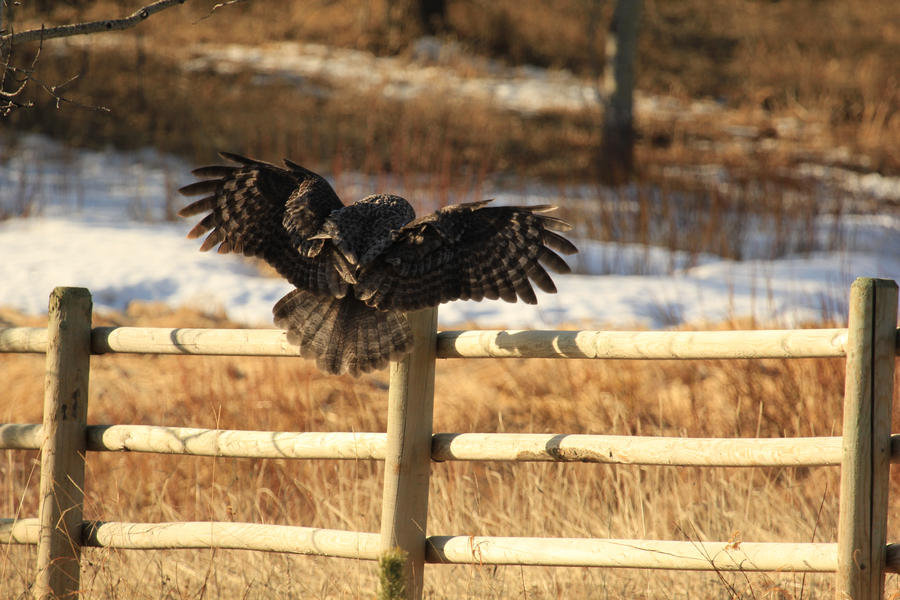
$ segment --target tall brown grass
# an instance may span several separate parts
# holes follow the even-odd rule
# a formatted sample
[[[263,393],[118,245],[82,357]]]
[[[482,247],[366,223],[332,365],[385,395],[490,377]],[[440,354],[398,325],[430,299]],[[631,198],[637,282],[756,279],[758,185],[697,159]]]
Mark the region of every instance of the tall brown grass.
[[[115,113],[104,115],[68,106],[57,112],[54,100],[35,87],[38,110],[16,112],[10,122],[17,128],[39,128],[77,143],[149,144],[195,156],[225,145],[271,156],[298,149],[304,160],[327,162],[339,155],[348,168],[367,171],[393,168],[394,141],[403,134],[410,139],[407,168],[428,174],[444,168],[440,148],[451,153],[449,168],[455,174],[471,168],[559,178],[592,178],[596,173],[599,114],[523,116],[474,105],[455,106],[445,98],[423,98],[400,104],[342,91],[340,100],[315,101],[287,84],[257,85],[249,75],[213,77],[178,72],[193,42],[261,44],[269,41],[302,40],[373,51],[378,54],[404,54],[421,33],[410,11],[391,11],[404,3],[324,0],[297,4],[260,0],[221,8],[205,20],[212,3],[193,3],[158,14],[139,28],[115,35],[126,47],[71,51],[60,57],[47,50],[36,76],[54,84],[82,74],[66,91],[83,103],[110,106]],[[900,173],[900,158],[894,141],[900,137],[900,92],[894,71],[900,38],[894,2],[883,0],[862,4],[837,2],[741,3],[717,0],[710,2],[647,2],[642,18],[637,89],[644,93],[682,100],[711,99],[730,111],[725,115],[643,115],[639,121],[638,162],[644,173],[659,165],[714,162],[736,163],[757,175],[813,157],[885,173]],[[610,6],[578,0],[527,2],[449,2],[445,39],[459,43],[471,53],[490,56],[505,62],[569,68],[589,81],[599,76]],[[36,3],[17,8],[16,28],[118,15],[123,9],[118,3],[100,0],[94,2]],[[749,127],[757,133],[741,145],[726,131],[729,126]]]
[[[446,360],[437,365],[434,431],[599,433],[680,436],[798,436],[839,434],[844,366],[840,360],[750,361],[648,361]],[[428,529],[431,534],[462,534],[756,541],[833,541],[836,536],[838,472],[835,468],[713,469],[575,464],[450,463],[433,464]],[[385,431],[386,373],[377,373],[358,379],[323,376],[304,360],[255,358],[131,356],[93,358],[89,423],[138,423],[245,429],[312,431]],[[91,452],[87,462],[85,518],[134,521],[217,520],[291,524],[378,532],[383,468],[377,462],[220,459]],[[231,551],[125,551],[86,549],[83,562],[84,598],[372,598],[377,586],[377,565],[368,562]],[[426,566],[426,598],[621,598],[824,598],[833,595],[830,575],[692,573],[572,568]],[[42,356],[0,356],[6,388],[3,422],[40,422]],[[3,516],[33,516],[36,510],[37,470],[35,452],[8,452],[1,466]],[[0,563],[0,583],[12,598],[24,593],[34,574],[34,548],[6,546]],[[125,320],[150,325],[190,325],[187,312]],[[892,507],[890,540],[896,536],[897,509]]]

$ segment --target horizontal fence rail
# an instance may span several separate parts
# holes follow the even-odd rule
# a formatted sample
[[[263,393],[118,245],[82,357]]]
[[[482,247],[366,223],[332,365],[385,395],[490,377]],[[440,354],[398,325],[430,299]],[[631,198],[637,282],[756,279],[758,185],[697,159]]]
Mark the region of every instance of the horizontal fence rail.
[[[143,425],[88,425],[86,429],[86,448],[91,451],[120,451],[217,457],[251,458],[312,459],[368,459],[383,460],[385,455],[386,433],[312,432],[289,432],[229,430]],[[42,426],[38,424],[0,424],[0,449],[39,449],[42,437]]]
[[[695,331],[643,331],[639,332],[619,331],[447,331],[439,333],[437,357],[442,358],[592,358],[615,359],[739,359],[836,357],[845,356],[846,329],[810,329],[798,330]]]
[[[193,428],[133,425],[87,426],[87,449],[98,451],[121,451],[245,458],[338,459],[383,459],[385,454],[386,434],[382,433],[277,432],[261,431],[216,430]]]
[[[432,459],[438,461],[515,461],[520,462],[543,461],[675,466],[711,466],[734,467],[767,466],[816,466],[839,465],[841,456],[841,437],[791,438],[690,438],[567,434],[451,433],[434,435],[432,447]]]
[[[692,331],[651,331],[629,332],[525,330],[520,331],[446,331],[438,333],[437,358],[592,358],[615,359],[733,359],[842,357],[846,355],[847,329],[805,329],[798,330]],[[283,330],[269,330],[113,327],[97,327],[92,329],[91,348],[93,354],[128,353],[264,356],[299,356],[296,347],[289,344]],[[46,328],[23,328],[0,329],[0,352],[42,353],[46,351]]]
[[[430,536],[426,555],[428,562],[436,563],[603,567],[722,571],[767,571],[826,572],[834,571],[837,563],[837,543],[753,543],[637,540],[629,539],[537,538],[472,536]]]
[[[142,425],[88,425],[86,429],[88,451],[121,451],[218,457],[255,458],[317,459],[383,459],[387,434],[379,433],[245,431]],[[38,424],[0,424],[0,449],[40,449],[42,426]]]
[[[479,564],[669,569],[715,571],[764,571],[833,572],[837,566],[837,543],[664,541],[631,539],[549,538],[433,535],[426,538],[426,562],[440,564]],[[380,555],[379,534],[307,527],[247,523],[199,522],[139,523],[83,521],[82,546],[124,549],[206,549],[211,548],[279,552],[376,561]],[[0,519],[0,544],[34,544],[38,542],[40,525],[37,518],[16,519]],[[889,546],[887,571],[900,572],[900,546]]]
[[[450,461],[574,462],[674,466],[757,467],[772,466],[838,466],[841,460],[841,437],[765,438],[694,438],[569,434],[437,433],[432,436],[431,459],[439,462]],[[120,451],[232,458],[327,459],[345,460],[384,460],[387,441],[386,433],[374,432],[293,432],[226,430],[144,425],[88,425],[86,429],[87,449],[91,451]],[[42,424],[0,424],[0,449],[39,449],[42,437]],[[891,462],[900,464],[900,434],[891,437]]]
[[[372,560],[377,560],[379,553],[378,534],[307,527],[246,523],[209,522],[135,523],[83,521],[82,545],[90,547],[103,547],[123,549],[198,549],[217,548],[281,552]],[[0,544],[37,544],[40,525],[36,517],[16,520],[0,519]]]

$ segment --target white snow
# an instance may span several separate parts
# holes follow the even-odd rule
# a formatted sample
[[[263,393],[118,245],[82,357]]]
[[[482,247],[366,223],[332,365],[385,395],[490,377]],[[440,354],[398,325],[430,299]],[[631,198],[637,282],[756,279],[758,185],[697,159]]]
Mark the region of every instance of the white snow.
[[[23,136],[13,145],[0,139],[0,213],[27,206],[35,216],[0,220],[0,304],[34,314],[45,313],[49,291],[62,284],[90,288],[96,309],[124,309],[131,301],[153,301],[225,311],[230,318],[249,325],[270,325],[272,305],[291,287],[279,279],[262,275],[243,257],[198,252],[199,242],[184,238],[193,221],[162,222],[167,200],[180,206],[185,200],[172,195],[175,188],[191,181],[189,165],[154,152],[125,153],[71,150],[40,137]],[[697,325],[750,316],[760,325],[785,326],[844,318],[850,282],[859,275],[900,279],[900,216],[884,215],[843,215],[837,224],[829,216],[816,218],[814,238],[833,234],[837,225],[842,235],[841,249],[735,262],[707,254],[693,256],[659,247],[576,240],[583,252],[571,261],[580,274],[554,277],[560,291],[557,295],[540,294],[537,307],[493,301],[447,303],[440,308],[440,323],[443,328],[473,325],[483,327],[665,327],[684,324]],[[526,193],[499,189],[484,193],[501,201],[559,202],[558,195],[532,185]],[[762,231],[748,235],[748,247],[765,239]]]
[[[421,39],[413,52],[413,60],[399,57],[379,57],[364,51],[300,42],[280,42],[251,46],[236,44],[196,44],[190,48],[194,57],[183,66],[188,70],[207,70],[225,74],[251,69],[262,79],[288,80],[313,95],[329,96],[332,92],[316,83],[322,82],[329,86],[349,86],[359,90],[379,90],[386,98],[407,99],[425,94],[450,94],[455,97],[486,102],[509,110],[530,113],[552,110],[581,110],[599,105],[596,86],[584,83],[567,71],[553,71],[526,66],[513,69],[504,68],[495,62],[482,59],[475,61],[457,52],[449,64],[433,51],[424,49]]]

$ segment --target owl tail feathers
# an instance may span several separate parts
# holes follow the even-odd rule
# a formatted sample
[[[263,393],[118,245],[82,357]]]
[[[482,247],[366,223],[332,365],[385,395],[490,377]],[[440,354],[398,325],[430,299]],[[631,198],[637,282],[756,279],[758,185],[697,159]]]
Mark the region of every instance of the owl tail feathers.
[[[385,367],[391,359],[399,359],[410,351],[412,344],[412,336],[406,316],[401,312],[375,310],[349,294],[342,298],[338,298],[316,295],[304,290],[296,289],[280,299],[273,309],[275,325],[287,330],[287,338],[290,343],[299,346],[300,354],[307,358],[314,358],[319,369],[327,373],[336,374],[347,372],[354,376]]]

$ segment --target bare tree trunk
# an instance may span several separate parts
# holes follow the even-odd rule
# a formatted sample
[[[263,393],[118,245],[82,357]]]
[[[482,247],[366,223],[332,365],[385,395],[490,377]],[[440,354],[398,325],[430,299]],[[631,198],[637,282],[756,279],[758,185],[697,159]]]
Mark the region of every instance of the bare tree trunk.
[[[609,184],[618,185],[628,180],[633,172],[634,160],[633,92],[635,79],[635,62],[639,22],[642,0],[617,0],[606,42],[606,64],[601,89],[604,106],[603,128],[598,168],[601,180]]]
[[[446,0],[417,0],[420,24],[425,34],[433,36],[438,34],[443,31],[446,20]]]

